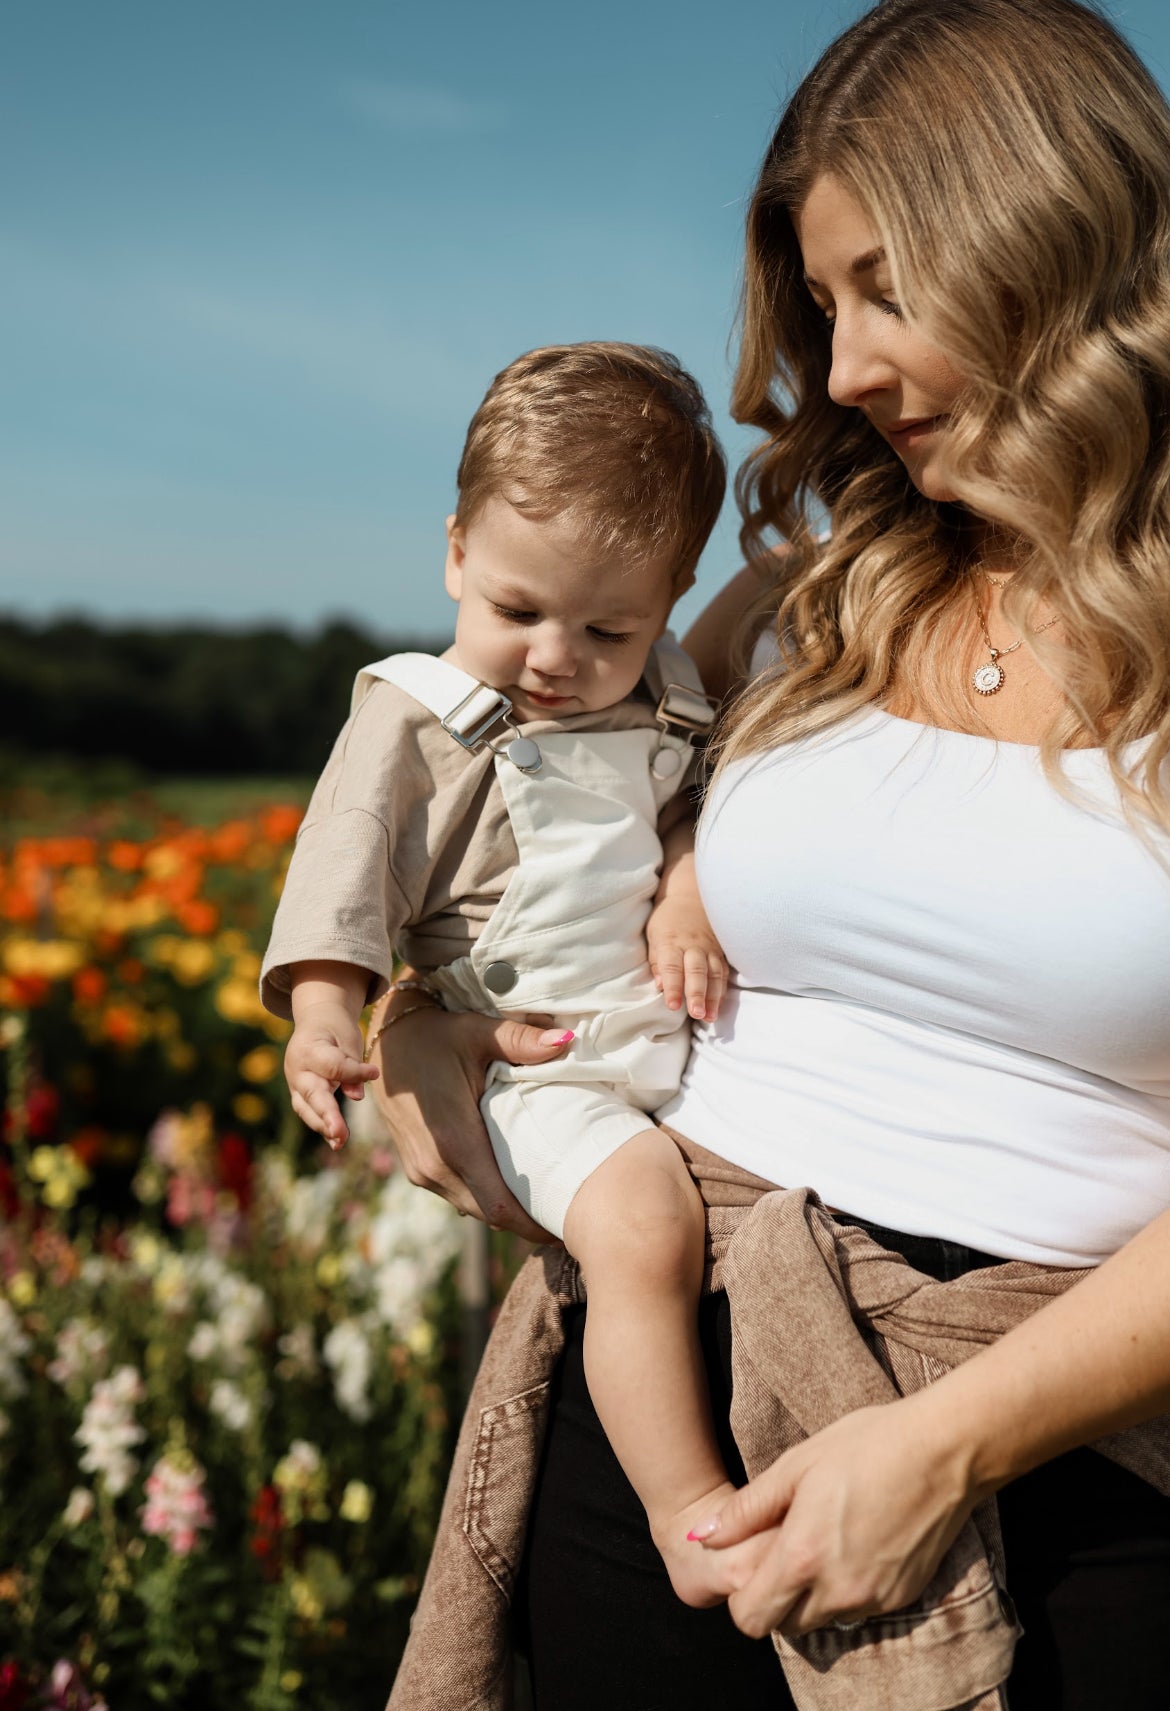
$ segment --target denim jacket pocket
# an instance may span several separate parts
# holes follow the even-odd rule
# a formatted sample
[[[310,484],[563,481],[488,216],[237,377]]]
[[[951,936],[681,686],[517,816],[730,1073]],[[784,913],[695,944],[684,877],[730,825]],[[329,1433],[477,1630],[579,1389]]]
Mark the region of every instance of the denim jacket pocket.
[[[505,1599],[510,1599],[523,1548],[535,1468],[539,1456],[547,1412],[549,1385],[547,1381],[481,1410],[469,1461],[462,1528],[472,1550]]]

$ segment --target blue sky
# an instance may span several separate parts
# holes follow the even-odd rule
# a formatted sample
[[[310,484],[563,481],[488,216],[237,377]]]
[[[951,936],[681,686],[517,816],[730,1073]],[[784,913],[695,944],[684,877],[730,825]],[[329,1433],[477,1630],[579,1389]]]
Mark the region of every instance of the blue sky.
[[[591,6],[327,0],[0,0],[0,304],[4,378],[0,402],[0,609],[38,616],[78,609],[107,619],[285,621],[303,629],[339,613],[400,634],[442,635],[451,622],[441,587],[442,529],[465,425],[493,372],[537,343],[601,336],[659,343],[676,352],[704,383],[733,459],[747,444],[725,415],[743,204],[778,105],[823,44],[863,8],[849,0],[593,0]],[[1170,64],[1170,18],[1159,0],[1137,0],[1113,13],[1165,84]],[[735,566],[735,520],[729,507],[704,561],[692,611]]]

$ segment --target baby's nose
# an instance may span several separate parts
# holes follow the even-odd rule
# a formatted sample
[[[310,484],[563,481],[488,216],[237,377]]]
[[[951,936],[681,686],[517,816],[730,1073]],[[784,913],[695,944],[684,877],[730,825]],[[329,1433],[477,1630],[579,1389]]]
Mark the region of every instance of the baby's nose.
[[[558,628],[542,626],[531,639],[528,662],[531,669],[547,677],[564,677],[574,675],[577,667],[576,653],[570,638]]]

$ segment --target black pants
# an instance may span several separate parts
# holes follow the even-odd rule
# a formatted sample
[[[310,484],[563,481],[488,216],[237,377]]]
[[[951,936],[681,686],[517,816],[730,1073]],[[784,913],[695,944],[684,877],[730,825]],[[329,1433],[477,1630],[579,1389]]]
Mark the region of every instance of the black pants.
[[[611,1451],[589,1399],[582,1359],[584,1308],[567,1314],[567,1347],[553,1387],[549,1422],[515,1607],[518,1647],[528,1657],[536,1711],[784,1711],[793,1707],[770,1640],[751,1641],[736,1630],[724,1607],[695,1612],[676,1599],[647,1530],[643,1511]],[[1025,1629],[1009,1685],[1011,1711],[1170,1711],[1170,1499],[1095,1452],[1084,1448],[1058,1458],[999,1493],[1009,1584]],[[730,1393],[730,1321],[726,1298],[716,1294],[701,1303],[699,1323],[724,1460],[733,1483],[747,1477],[727,1428]],[[874,1229],[883,1245],[903,1251],[917,1269],[948,1278],[995,1260],[942,1242]]]

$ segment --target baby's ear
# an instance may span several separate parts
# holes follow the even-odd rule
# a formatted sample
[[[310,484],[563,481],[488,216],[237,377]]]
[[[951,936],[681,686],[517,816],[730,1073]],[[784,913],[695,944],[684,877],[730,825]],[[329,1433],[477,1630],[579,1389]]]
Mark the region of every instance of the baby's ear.
[[[446,520],[447,551],[444,576],[446,591],[451,598],[457,601],[461,598],[465,544],[464,530],[453,513]]]

